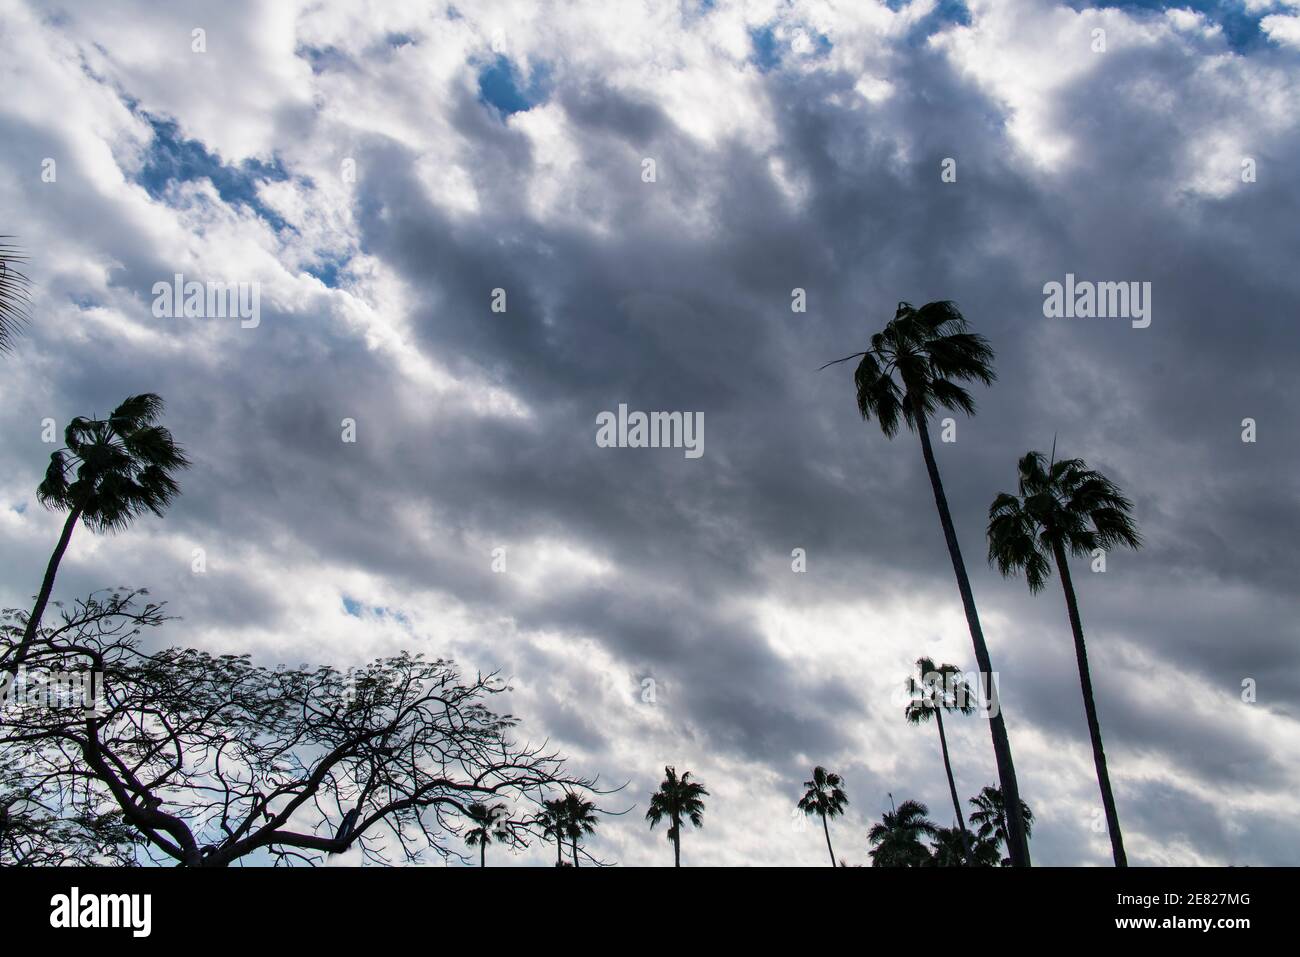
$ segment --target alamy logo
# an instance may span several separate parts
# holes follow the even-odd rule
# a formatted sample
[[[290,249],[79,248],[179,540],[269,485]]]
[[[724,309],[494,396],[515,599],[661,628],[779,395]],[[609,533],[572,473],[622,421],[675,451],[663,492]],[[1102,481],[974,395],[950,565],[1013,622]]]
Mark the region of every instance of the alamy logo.
[[[89,715],[105,713],[106,709],[104,693],[104,674],[95,670],[78,671],[53,671],[42,669],[29,671],[26,665],[19,665],[15,671],[9,671],[0,677],[0,708],[22,707],[60,709],[79,708]]]
[[[618,412],[602,411],[596,416],[596,445],[602,448],[682,448],[687,459],[699,458],[703,453],[703,412],[658,411],[650,412],[634,411],[629,414],[627,404],[619,403]]]
[[[1051,280],[1043,286],[1044,303],[1043,314],[1049,318],[1129,318],[1133,328],[1146,328],[1151,324],[1152,282],[1104,282],[1076,281],[1073,273],[1067,273],[1064,284]]]
[[[68,894],[55,894],[50,901],[51,906],[50,925],[54,928],[131,928],[134,937],[141,938],[151,936],[151,894],[82,894],[75,885]]]
[[[1000,714],[1000,678],[998,672],[985,673],[973,671],[969,672],[930,672],[922,675],[920,681],[901,682],[892,684],[891,703],[899,707],[915,704],[925,708],[931,708],[944,701],[963,710],[969,706],[977,715],[990,719]]]
[[[172,282],[162,281],[156,282],[151,289],[154,296],[152,311],[154,318],[238,318],[242,328],[256,328],[260,323],[260,282],[212,282],[202,283],[194,280],[186,281],[182,274],[177,273]]]

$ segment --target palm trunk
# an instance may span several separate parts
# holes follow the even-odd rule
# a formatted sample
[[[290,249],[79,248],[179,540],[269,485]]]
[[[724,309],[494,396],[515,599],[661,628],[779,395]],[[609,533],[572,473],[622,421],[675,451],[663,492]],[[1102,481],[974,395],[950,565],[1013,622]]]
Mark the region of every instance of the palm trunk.
[[[486,842],[480,842],[480,867],[485,867],[485,854]]]
[[[35,639],[44,612],[46,608],[51,594],[58,568],[65,553],[75,526],[82,513],[82,506],[75,506],[69,513],[62,530],[59,540],[47,566],[44,578],[11,667],[15,669],[22,664],[29,646]]]
[[[936,716],[941,743],[941,748],[952,799],[959,829],[965,834],[966,827],[962,813],[951,764],[941,712],[941,708],[936,708]]]
[[[572,844],[573,860],[575,868],[579,867],[578,843],[576,838],[574,838]]]
[[[836,866],[835,858],[829,834],[828,824],[826,814],[821,814],[828,850],[831,860],[831,866],[834,867]]]
[[[973,842],[965,824],[956,787],[946,740],[946,735],[942,719],[942,708],[936,707],[936,717],[941,743],[941,748],[946,772],[958,825],[962,836],[962,844],[964,856],[969,864],[974,864],[973,853]]]
[[[673,839],[675,862],[674,867],[680,867],[680,840],[681,828],[679,823],[674,823]]]
[[[1108,773],[1090,675],[1085,642],[1075,594],[1063,545],[1057,541],[1052,548],[1065,595],[1068,614],[1072,629],[1085,709],[1098,781],[1101,792],[1110,838],[1115,867],[1127,867],[1127,862],[1114,799]]]
[[[988,652],[971,589],[930,441],[927,424],[924,415],[916,415],[915,420],[929,477],[959,589],[974,648],[978,668],[988,682],[990,697],[990,729],[1008,821],[1008,851],[1014,866],[1030,866],[1030,860],[1012,754]]]
[[[562,857],[563,843],[561,836],[557,835],[556,839],[557,841],[557,867],[562,867],[563,865]]]

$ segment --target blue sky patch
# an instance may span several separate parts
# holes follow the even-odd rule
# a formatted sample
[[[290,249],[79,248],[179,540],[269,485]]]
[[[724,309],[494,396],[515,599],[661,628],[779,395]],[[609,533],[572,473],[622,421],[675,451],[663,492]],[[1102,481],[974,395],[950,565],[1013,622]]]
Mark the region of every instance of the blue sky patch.
[[[228,204],[245,206],[278,231],[288,225],[277,213],[262,203],[257,194],[258,185],[265,182],[280,182],[289,178],[278,158],[268,163],[257,159],[247,159],[237,165],[225,165],[199,141],[183,138],[175,122],[142,113],[153,129],[154,138],[144,164],[134,179],[153,199],[160,200],[172,183],[188,182],[206,178],[210,180],[222,200]]]
[[[1145,12],[1160,14],[1167,10],[1176,9],[1190,10],[1203,14],[1212,22],[1220,26],[1229,45],[1235,50],[1243,53],[1264,46],[1268,42],[1259,25],[1262,18],[1275,10],[1262,10],[1255,13],[1248,13],[1242,0],[1184,0],[1172,3],[1155,0],[1120,0],[1116,2],[1084,3],[1074,0],[1069,4],[1074,10],[1095,9],[1118,9],[1127,12]]]
[[[545,99],[546,71],[542,68],[535,69],[530,83],[525,86],[514,64],[506,56],[498,55],[494,60],[480,70],[478,78],[479,101],[494,107],[504,117],[526,111]]]
[[[768,72],[779,67],[784,56],[794,53],[791,45],[795,29],[801,29],[811,41],[811,49],[803,56],[816,57],[825,56],[833,47],[828,37],[803,27],[795,27],[785,32],[783,39],[777,37],[775,25],[770,24],[750,31],[754,54],[752,60],[758,67],[761,72]]]

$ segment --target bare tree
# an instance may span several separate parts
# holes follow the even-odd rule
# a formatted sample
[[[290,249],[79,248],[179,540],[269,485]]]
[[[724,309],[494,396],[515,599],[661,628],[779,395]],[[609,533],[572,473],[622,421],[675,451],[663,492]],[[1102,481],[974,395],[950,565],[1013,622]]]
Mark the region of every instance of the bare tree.
[[[244,657],[176,647],[150,653],[141,648],[141,633],[169,621],[162,605],[147,600],[143,591],[121,589],[95,593],[58,612],[59,622],[40,626],[23,665],[25,672],[102,674],[102,694],[92,711],[70,700],[24,700],[12,694],[0,715],[0,751],[15,769],[12,791],[40,793],[43,813],[20,807],[26,827],[66,828],[80,816],[125,824],[141,860],[219,867],[250,857],[285,865],[322,863],[324,856],[358,848],[369,863],[417,862],[427,852],[458,860],[472,804],[504,803],[510,810],[500,823],[517,847],[540,835],[535,813],[552,790],[596,792],[596,781],[568,776],[558,753],[513,739],[516,718],[490,710],[487,699],[506,690],[489,675],[463,680],[452,662],[403,653],[345,673],[329,666],[261,668]],[[22,640],[27,612],[10,608],[0,620],[0,647]],[[114,833],[90,830],[84,843],[88,850]],[[57,844],[50,829],[42,841]]]

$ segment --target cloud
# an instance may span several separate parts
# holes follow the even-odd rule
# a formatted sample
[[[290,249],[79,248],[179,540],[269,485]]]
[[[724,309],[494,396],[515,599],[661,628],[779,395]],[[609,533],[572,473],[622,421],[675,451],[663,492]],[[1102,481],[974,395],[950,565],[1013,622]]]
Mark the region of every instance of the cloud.
[[[1298,397],[1289,369],[1300,286],[1291,264],[1294,53],[1274,44],[1237,49],[1210,19],[1032,3],[692,4],[405,6],[362,16],[338,4],[171,6],[163,17],[74,3],[57,18],[5,0],[0,75],[30,94],[0,103],[0,206],[33,254],[38,319],[6,370],[1,483],[5,601],[25,601],[58,530],[32,494],[47,454],[39,423],[102,410],[134,390],[164,394],[168,424],[196,459],[172,512],[112,538],[77,534],[58,581],[64,596],[119,581],[147,585],[181,617],[162,638],[276,660],[351,662],[413,646],[511,677],[511,710],[638,808],[603,824],[594,851],[630,864],[666,863],[667,845],[639,819],[666,763],[694,770],[713,792],[704,830],[687,835],[688,862],[821,864],[824,850],[789,814],[813,763],[841,769],[854,804],[833,835],[841,857],[866,860],[865,830],[893,796],[921,798],[946,823],[947,787],[933,732],[904,725],[892,697],[921,653],[971,667],[970,645],[915,437],[887,440],[855,411],[849,366],[817,367],[860,348],[901,300],[954,299],[997,349],[999,381],[937,453],[1001,682],[1023,790],[1038,814],[1035,860],[1066,865],[1108,861],[1068,627],[1054,582],[1040,597],[988,570],[981,545],[989,500],[1013,484],[1016,457],[1053,442],[1104,470],[1134,497],[1147,548],[1109,556],[1105,575],[1075,569],[1119,808],[1135,863],[1269,863],[1295,842],[1297,643],[1291,532],[1300,518],[1288,413]],[[706,455],[596,447],[595,416],[620,404],[704,413]],[[1043,318],[1042,285],[1065,277],[1153,282],[1153,324]],[[175,275],[262,284],[262,322],[152,318],[149,289]],[[972,718],[950,732],[963,796],[996,779],[986,726]],[[1245,417],[1257,420],[1258,442],[1240,441]],[[57,181],[41,181],[42,159],[57,159]],[[791,571],[792,549],[806,549],[807,572]],[[791,311],[793,289],[806,290],[808,312]]]

